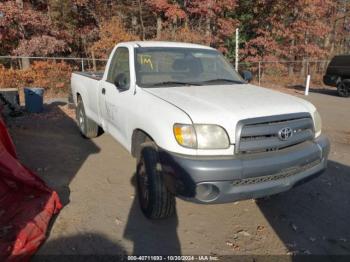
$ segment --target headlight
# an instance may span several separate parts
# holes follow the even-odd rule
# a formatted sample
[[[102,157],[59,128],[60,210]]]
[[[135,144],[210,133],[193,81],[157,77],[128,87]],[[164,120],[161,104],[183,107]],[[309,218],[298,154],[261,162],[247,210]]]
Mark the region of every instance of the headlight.
[[[320,115],[317,110],[313,113],[314,124],[315,130],[315,137],[318,137],[321,133],[322,125],[322,121]]]
[[[215,125],[190,125],[174,124],[174,134],[177,141],[181,146],[197,149],[224,149],[229,147],[229,140],[228,136],[226,132],[222,127]]]
[[[197,139],[198,149],[224,149],[229,147],[229,140],[226,132],[222,127],[215,125],[194,125],[197,136]]]

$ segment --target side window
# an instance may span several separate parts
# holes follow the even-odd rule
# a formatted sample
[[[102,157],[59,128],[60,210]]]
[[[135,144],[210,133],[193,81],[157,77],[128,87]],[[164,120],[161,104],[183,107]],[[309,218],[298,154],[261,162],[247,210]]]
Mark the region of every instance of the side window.
[[[130,83],[130,79],[129,58],[129,52],[128,48],[124,47],[118,47],[112,59],[107,77],[107,81],[113,84],[115,80],[118,75],[123,74],[125,75],[127,83],[125,84],[129,85]]]

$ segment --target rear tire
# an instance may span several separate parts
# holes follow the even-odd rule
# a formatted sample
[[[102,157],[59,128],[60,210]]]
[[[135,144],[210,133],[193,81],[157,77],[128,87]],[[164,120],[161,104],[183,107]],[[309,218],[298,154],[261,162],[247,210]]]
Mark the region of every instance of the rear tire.
[[[98,136],[99,126],[92,120],[86,116],[83,102],[81,98],[78,98],[78,101],[76,109],[76,118],[81,135],[85,138],[94,138]]]
[[[337,88],[337,89],[339,96],[344,97],[349,97],[350,95],[350,80],[343,80],[339,82],[338,81]]]
[[[148,219],[162,219],[170,217],[175,214],[175,197],[167,188],[164,182],[164,177],[159,159],[156,145],[152,142],[146,142],[141,145],[141,152],[138,160],[136,178],[137,176],[137,189],[140,206],[143,213]]]

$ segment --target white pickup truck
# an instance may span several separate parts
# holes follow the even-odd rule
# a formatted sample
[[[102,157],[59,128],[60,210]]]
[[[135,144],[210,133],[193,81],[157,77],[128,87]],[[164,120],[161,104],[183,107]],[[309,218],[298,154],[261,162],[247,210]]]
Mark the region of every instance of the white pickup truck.
[[[76,105],[77,120],[82,135],[88,138],[97,137],[100,128],[113,137],[137,159],[137,184],[140,206],[144,214],[151,219],[163,218],[173,215],[175,208],[175,196],[199,203],[213,204],[231,202],[244,199],[259,198],[289,190],[294,186],[314,177],[326,168],[330,145],[327,138],[321,134],[321,119],[315,107],[308,102],[296,97],[249,84],[251,74],[245,72],[242,78],[217,50],[206,46],[184,43],[162,42],[125,42],[117,45],[111,54],[104,73],[73,73],[71,83],[73,98]]]

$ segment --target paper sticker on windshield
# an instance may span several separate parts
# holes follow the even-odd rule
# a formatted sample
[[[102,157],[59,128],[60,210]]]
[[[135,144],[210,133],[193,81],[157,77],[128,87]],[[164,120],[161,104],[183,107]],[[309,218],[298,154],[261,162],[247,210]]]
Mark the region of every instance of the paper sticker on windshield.
[[[148,65],[153,71],[153,67],[152,58],[150,55],[141,55],[141,64],[144,65]]]

